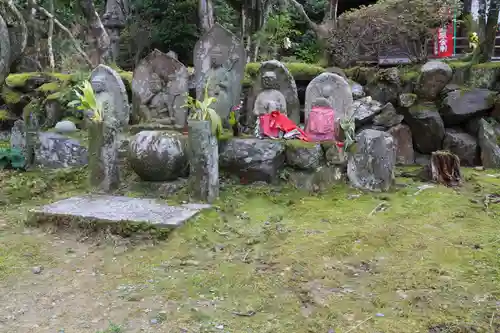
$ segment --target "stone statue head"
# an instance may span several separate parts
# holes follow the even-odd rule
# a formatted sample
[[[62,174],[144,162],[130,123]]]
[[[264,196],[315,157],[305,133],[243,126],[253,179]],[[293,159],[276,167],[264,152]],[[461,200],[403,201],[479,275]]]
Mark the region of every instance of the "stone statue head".
[[[329,84],[325,84],[320,88],[321,92],[321,96],[325,98],[328,98],[334,95],[334,90],[333,86]]]
[[[279,87],[278,81],[277,78],[276,73],[272,72],[273,71],[264,72],[261,78],[263,89],[278,89]]]

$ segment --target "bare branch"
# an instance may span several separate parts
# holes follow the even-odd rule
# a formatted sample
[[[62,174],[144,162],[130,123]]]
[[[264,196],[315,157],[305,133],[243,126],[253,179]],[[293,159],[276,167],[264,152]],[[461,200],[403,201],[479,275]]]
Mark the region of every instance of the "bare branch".
[[[290,2],[301,15],[306,21],[307,23],[310,27],[313,30],[317,33],[320,29],[319,30],[319,25],[311,20],[305,11],[304,7],[298,2],[295,0],[289,0]]]
[[[90,67],[94,67],[90,59],[87,54],[83,51],[78,42],[68,28],[67,28],[59,21],[49,12],[44,8],[38,5],[37,4],[36,8],[47,17],[52,20],[56,25],[68,35],[78,53],[82,56]]]

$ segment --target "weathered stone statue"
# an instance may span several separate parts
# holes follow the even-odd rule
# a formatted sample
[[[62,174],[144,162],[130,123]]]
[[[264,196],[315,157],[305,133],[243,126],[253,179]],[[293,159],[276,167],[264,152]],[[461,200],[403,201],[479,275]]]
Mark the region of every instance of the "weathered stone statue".
[[[306,90],[305,103],[305,120],[306,122],[313,106],[328,106],[334,109],[336,119],[343,119],[352,115],[353,111],[353,101],[352,92],[349,83],[342,77],[337,74],[325,72],[319,75],[310,82]]]
[[[282,92],[278,89],[280,88],[275,72],[266,72],[261,76],[262,86],[263,90],[260,92],[255,101],[253,109],[253,113],[255,116],[259,116],[263,114],[269,113],[273,111],[278,111],[282,113],[287,114],[287,108],[286,99]]]
[[[3,83],[5,79],[9,72],[10,63],[11,47],[9,37],[9,31],[4,20],[0,14],[0,83]]]
[[[218,24],[215,24],[209,31],[205,33],[197,43],[194,51],[196,96],[198,100],[202,100],[207,81],[209,84],[209,95],[218,99],[212,106],[223,120],[227,118],[232,107],[239,103],[246,60],[246,55],[244,46],[236,36]]]
[[[121,134],[128,124],[130,115],[127,94],[124,84],[120,77],[114,70],[104,65],[100,65],[93,70],[90,81],[96,97],[97,104],[102,105],[102,121],[96,121],[89,124],[89,149],[88,147],[89,158],[90,184],[95,187],[103,191],[109,192],[117,188],[120,183],[119,160],[119,147],[121,138]]]
[[[133,122],[157,122],[183,128],[186,122],[187,110],[181,106],[186,105],[186,95],[188,92],[188,84],[189,74],[187,69],[184,65],[174,58],[158,50],[154,50],[139,63],[134,72],[132,82],[132,86]]]
[[[252,91],[247,101],[247,114],[252,115],[263,112],[266,106],[271,109],[281,107],[282,112],[286,113],[289,118],[298,124],[300,120],[300,105],[295,82],[292,76],[286,67],[280,62],[276,60],[263,62],[259,70],[259,78],[254,84]]]
[[[125,28],[126,18],[129,12],[129,7],[128,0],[106,0],[106,11],[102,18],[102,22],[108,33],[110,38],[111,46],[111,57],[114,62],[118,57],[119,51],[119,47],[120,33]]]

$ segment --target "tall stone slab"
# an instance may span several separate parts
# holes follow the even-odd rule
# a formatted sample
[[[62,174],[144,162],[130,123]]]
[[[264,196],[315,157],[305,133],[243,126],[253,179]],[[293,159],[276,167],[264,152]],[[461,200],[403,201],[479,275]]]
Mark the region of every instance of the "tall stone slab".
[[[9,31],[7,27],[6,23],[0,14],[0,85],[2,85],[5,79],[9,72],[10,65],[11,49]]]
[[[117,188],[120,184],[119,161],[120,134],[128,125],[130,115],[130,111],[125,87],[123,82],[117,73],[109,67],[104,65],[100,65],[94,69],[91,75],[91,82],[96,98],[98,104],[102,106],[102,121],[96,122],[89,124],[89,159],[90,181],[91,186],[95,187],[104,192],[109,192]]]
[[[224,121],[228,116],[231,108],[239,103],[246,62],[246,54],[243,43],[232,33],[220,25],[216,23],[210,30],[206,32],[196,44],[194,51],[195,75],[196,96],[198,100],[202,100],[206,84],[209,82],[209,95],[218,99],[212,106]]]
[[[353,114],[353,97],[351,88],[347,80],[338,74],[325,72],[315,77],[307,86],[305,98],[305,120],[306,122],[313,106],[318,105],[324,105],[320,102],[326,100],[335,112],[335,117],[342,119],[351,117]]]
[[[247,112],[250,117],[254,111],[255,102],[260,94],[267,89],[263,77],[268,77],[270,72],[274,73],[276,78],[275,80],[277,85],[274,89],[279,90],[284,96],[286,100],[286,108],[287,116],[297,124],[300,122],[300,104],[298,96],[296,84],[294,78],[284,64],[276,60],[271,60],[262,63],[259,71],[259,75],[253,86],[252,91],[247,101]]]
[[[175,125],[181,128],[185,127],[187,111],[183,106],[186,102],[188,90],[188,86],[189,74],[187,68],[175,58],[156,49],[141,61],[134,71],[132,82],[132,93],[133,97],[132,102],[133,106],[132,111],[132,116],[135,122],[158,122]]]

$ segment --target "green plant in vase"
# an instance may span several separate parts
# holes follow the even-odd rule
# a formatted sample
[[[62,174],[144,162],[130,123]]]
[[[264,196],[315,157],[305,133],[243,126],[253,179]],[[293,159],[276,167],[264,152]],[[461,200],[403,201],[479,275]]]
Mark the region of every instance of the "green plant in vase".
[[[205,86],[203,100],[201,101],[195,99],[188,95],[186,103],[183,107],[190,110],[189,120],[210,121],[211,123],[212,134],[216,136],[218,140],[222,133],[222,121],[220,117],[214,109],[209,106],[218,100],[214,97],[209,96],[208,89],[210,80],[208,80]]]
[[[78,99],[69,102],[68,106],[84,113],[89,113],[85,115],[94,123],[103,123],[103,108],[101,104],[97,101],[94,91],[90,82],[88,81],[83,81],[82,85],[81,85],[74,89],[74,92]]]
[[[344,140],[343,147],[345,152],[349,151],[354,145],[355,143],[355,121],[353,117],[348,117],[350,118],[341,119],[340,122],[340,126],[343,132]]]

